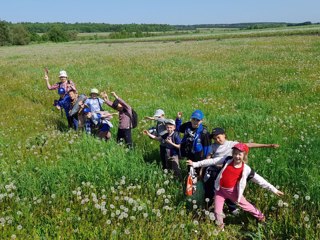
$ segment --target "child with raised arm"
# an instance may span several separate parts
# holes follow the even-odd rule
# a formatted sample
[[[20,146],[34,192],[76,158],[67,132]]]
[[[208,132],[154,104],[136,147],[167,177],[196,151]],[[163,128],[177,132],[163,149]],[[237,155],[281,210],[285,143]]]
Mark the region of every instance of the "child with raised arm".
[[[228,140],[224,129],[219,127],[213,129],[210,137],[215,141],[212,145],[212,151],[211,158],[222,157],[227,157],[232,155],[232,150],[233,146],[239,143],[238,141],[232,141]],[[214,194],[214,190],[213,185],[217,175],[221,168],[215,166],[211,166],[206,169],[204,177],[205,198],[213,199]],[[277,148],[280,146],[277,144],[271,144],[249,143],[244,143],[250,148]],[[226,201],[229,208],[229,211],[235,215],[238,213],[236,206],[229,201]]]
[[[161,109],[157,109],[153,117],[145,117],[145,119],[149,120],[153,120],[156,122],[156,126],[149,129],[149,133],[158,137],[161,137],[167,133],[166,126],[165,121],[166,123],[165,112]],[[159,149],[160,153],[160,157],[162,166],[163,169],[167,169],[166,160],[166,143],[162,141],[160,141],[160,145]]]
[[[68,79],[68,77],[67,72],[63,70],[59,72],[59,77],[60,81],[52,85],[50,85],[49,81],[49,77],[48,72],[46,69],[44,79],[45,79],[48,90],[55,90],[61,88],[63,88],[67,94],[70,90],[76,90],[76,87],[73,81]]]
[[[127,147],[132,148],[132,140],[131,129],[133,128],[132,124],[132,120],[133,116],[132,109],[127,103],[114,92],[111,92],[115,99],[112,103],[109,99],[108,95],[104,92],[102,92],[101,95],[107,105],[111,107],[119,112],[119,123],[117,135],[117,142],[124,140],[125,144],[126,143]]]
[[[243,210],[248,212],[260,221],[265,222],[265,217],[262,212],[244,198],[243,194],[248,180],[251,180],[259,185],[263,188],[267,189],[279,196],[283,195],[284,193],[278,190],[271,184],[262,177],[256,173],[246,164],[249,150],[248,146],[242,142],[237,144],[232,147],[232,157],[225,158],[223,157],[208,159],[198,162],[187,161],[187,164],[196,168],[214,165],[223,164],[222,169],[218,175],[214,184],[215,192],[214,200],[215,206],[214,210],[218,226],[222,229],[224,228],[223,215],[223,205],[226,199],[228,199],[240,206]]]
[[[173,170],[175,176],[180,180],[182,180],[182,178],[179,163],[179,155],[181,140],[178,132],[175,131],[175,121],[171,119],[167,119],[165,123],[166,127],[167,133],[161,136],[157,136],[152,134],[147,130],[142,131],[144,134],[149,136],[150,138],[158,141],[164,143],[165,147],[165,158],[167,169]]]

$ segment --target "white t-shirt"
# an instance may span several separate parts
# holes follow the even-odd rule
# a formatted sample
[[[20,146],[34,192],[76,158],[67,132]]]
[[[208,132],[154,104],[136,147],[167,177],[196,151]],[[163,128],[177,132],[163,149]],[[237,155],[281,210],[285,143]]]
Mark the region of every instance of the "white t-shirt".
[[[238,143],[240,142],[234,141],[230,141],[226,140],[222,145],[215,143],[212,146],[212,148],[213,158],[218,157],[223,157],[232,156],[232,147]]]
[[[86,105],[90,108],[91,112],[96,112],[100,111],[100,106],[101,104],[101,108],[104,102],[104,100],[100,98],[94,98],[96,99],[90,98],[89,98],[85,101],[85,105]],[[100,101],[100,104],[99,103]]]

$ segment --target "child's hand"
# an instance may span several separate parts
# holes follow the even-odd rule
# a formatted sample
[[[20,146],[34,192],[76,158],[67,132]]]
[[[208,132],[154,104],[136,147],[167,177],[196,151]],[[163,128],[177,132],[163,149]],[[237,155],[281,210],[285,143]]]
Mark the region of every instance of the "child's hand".
[[[281,146],[278,144],[271,144],[271,148],[279,148]]]
[[[277,191],[275,194],[278,196],[280,196],[284,195],[284,193],[278,190]]]
[[[165,142],[170,144],[174,144],[173,143],[171,138],[166,138]]]
[[[187,165],[189,166],[193,166],[193,161],[191,160],[187,160]]]
[[[182,118],[182,112],[178,112],[177,114],[177,118],[180,118],[178,119]]]
[[[116,93],[115,92],[111,92],[111,93],[117,100],[118,97]]]
[[[143,130],[143,134],[145,135],[149,135],[149,134],[148,130]]]
[[[47,82],[49,79],[49,77],[46,73],[44,78]]]
[[[153,119],[155,118],[151,117],[146,116],[145,118],[144,116],[144,119],[149,120],[155,120]]]
[[[56,107],[59,111],[61,108],[59,105],[56,105]]]
[[[102,98],[107,98],[105,99],[109,100],[109,98],[106,92],[101,92],[101,94],[100,94]]]

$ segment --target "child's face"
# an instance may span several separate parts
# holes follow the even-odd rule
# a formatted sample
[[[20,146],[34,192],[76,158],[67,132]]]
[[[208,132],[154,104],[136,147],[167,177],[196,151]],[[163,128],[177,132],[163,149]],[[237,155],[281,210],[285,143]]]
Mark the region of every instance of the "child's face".
[[[241,151],[237,149],[233,149],[232,155],[233,159],[234,162],[237,163],[244,162],[245,156],[245,152],[241,152]]]
[[[98,94],[94,93],[92,93],[90,94],[91,98],[93,98],[94,99],[98,97]]]
[[[202,122],[202,120],[199,120],[195,118],[191,118],[192,129],[193,128],[198,128]]]
[[[70,90],[69,95],[72,100],[75,100],[77,98],[77,94],[75,92],[71,91]]]
[[[89,113],[86,113],[86,118],[90,119],[92,117],[92,113],[91,112],[87,112]]]
[[[226,135],[224,134],[219,134],[213,137],[215,143],[219,144],[220,145],[224,144],[226,140]]]
[[[175,126],[174,125],[166,124],[166,129],[169,134],[173,133],[175,129]]]

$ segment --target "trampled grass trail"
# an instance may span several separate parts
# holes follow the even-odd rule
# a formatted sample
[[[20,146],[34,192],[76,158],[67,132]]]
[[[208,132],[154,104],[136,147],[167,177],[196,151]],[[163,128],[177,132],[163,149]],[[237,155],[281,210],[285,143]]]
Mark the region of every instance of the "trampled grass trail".
[[[68,43],[62,44],[44,44],[19,47],[0,47],[0,54],[0,108],[2,119],[0,123],[1,170],[0,175],[0,236],[4,239],[53,239],[57,238],[76,239],[237,239],[320,239],[320,196],[319,192],[320,118],[319,94],[320,88],[320,39],[316,36],[269,37],[229,39],[205,41],[95,44]],[[199,108],[205,113],[205,124],[210,131],[213,127],[225,127],[229,139],[246,142],[277,143],[282,147],[275,149],[251,149],[249,157],[249,165],[286,194],[282,199],[250,183],[244,195],[266,214],[268,220],[265,226],[258,225],[252,217],[242,211],[239,218],[226,214],[226,232],[218,232],[212,213],[200,207],[200,202],[184,198],[182,185],[174,180],[171,174],[162,171],[157,164],[158,158],[158,144],[141,135],[143,130],[154,124],[143,120],[143,116],[151,116],[158,107],[164,109],[168,118],[174,118],[178,111],[182,111],[186,122],[193,110]],[[80,93],[88,94],[91,88],[116,92],[135,108],[140,117],[139,126],[132,132],[136,150],[130,151],[112,141],[105,143],[81,133],[66,130],[66,121],[51,104],[58,96],[56,92],[46,90],[43,74],[43,67],[48,67],[51,84],[57,81],[59,70],[64,69],[76,84]],[[113,119],[112,135],[116,135],[117,119]],[[180,161],[185,175],[186,171],[185,161]]]

